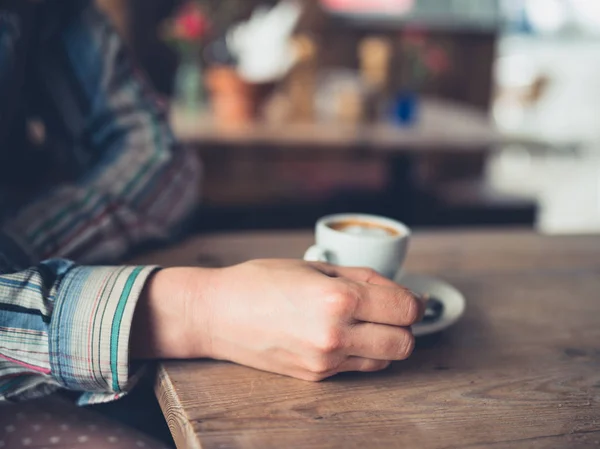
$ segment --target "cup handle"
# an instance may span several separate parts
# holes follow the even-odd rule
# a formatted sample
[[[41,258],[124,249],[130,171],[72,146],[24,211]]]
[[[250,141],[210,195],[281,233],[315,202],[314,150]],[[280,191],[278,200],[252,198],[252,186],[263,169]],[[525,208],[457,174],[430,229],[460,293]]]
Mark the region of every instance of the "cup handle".
[[[311,246],[306,252],[304,256],[304,260],[308,262],[321,262],[328,263],[329,259],[327,255],[327,251],[317,246]]]

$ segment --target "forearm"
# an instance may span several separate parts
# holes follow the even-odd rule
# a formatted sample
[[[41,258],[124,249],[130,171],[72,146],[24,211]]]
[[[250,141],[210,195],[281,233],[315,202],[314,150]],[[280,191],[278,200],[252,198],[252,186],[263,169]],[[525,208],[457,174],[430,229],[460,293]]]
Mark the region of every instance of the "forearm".
[[[153,275],[148,281],[138,302],[133,321],[131,337],[131,358],[136,359],[179,359],[203,358],[211,356],[210,327],[210,298],[215,288],[214,278],[218,270],[191,268],[163,269]]]
[[[198,162],[193,160],[194,155],[185,152],[157,158],[145,168],[154,172],[153,176],[143,177],[135,166],[128,167],[128,176],[122,177],[118,174],[125,166],[107,166],[103,179],[93,182],[68,185],[57,187],[29,204],[4,223],[4,228],[23,248],[34,262],[53,258],[65,258],[88,264],[112,262],[119,260],[139,245],[152,240],[163,240],[169,238],[174,228],[194,209],[199,192],[198,181]],[[130,184],[122,184],[130,179]]]

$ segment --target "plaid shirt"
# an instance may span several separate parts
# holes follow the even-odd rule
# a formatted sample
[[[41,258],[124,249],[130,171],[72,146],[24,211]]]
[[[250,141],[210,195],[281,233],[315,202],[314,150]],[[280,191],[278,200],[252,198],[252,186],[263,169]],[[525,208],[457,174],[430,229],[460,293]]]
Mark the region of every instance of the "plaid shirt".
[[[63,144],[57,150],[76,168],[63,179],[57,179],[21,196],[18,188],[0,187],[0,403],[29,399],[65,389],[81,392],[80,404],[104,402],[122,397],[134,382],[139,371],[130,367],[128,345],[133,312],[146,280],[156,267],[104,267],[91,265],[117,261],[138,245],[149,240],[166,238],[196,204],[200,169],[195,157],[176,144],[166,122],[163,108],[131,65],[121,41],[102,14],[82,0],[61,0],[37,17],[45,19],[55,5],[77,4],[77,11],[55,33],[54,46],[38,47],[28,59],[27,68],[35,67],[37,57],[42,54],[55,65],[55,70],[76,94],[77,101],[85,112],[82,118],[84,127],[78,135],[73,134],[57,106],[60,98],[50,85],[34,85],[30,78],[8,89],[21,89],[25,94],[19,105],[47,124],[46,139]],[[23,31],[18,17],[0,0],[0,81],[10,79]],[[26,159],[4,168],[26,179],[37,161]],[[20,154],[21,149],[11,147],[12,140],[0,141],[0,154]]]

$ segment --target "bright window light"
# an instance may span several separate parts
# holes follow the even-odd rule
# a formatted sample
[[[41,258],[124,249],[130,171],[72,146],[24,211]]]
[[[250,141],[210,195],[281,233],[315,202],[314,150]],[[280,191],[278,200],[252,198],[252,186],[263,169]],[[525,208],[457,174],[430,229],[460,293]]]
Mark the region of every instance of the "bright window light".
[[[566,24],[568,17],[568,10],[563,0],[527,0],[526,5],[526,12],[532,25],[538,32],[551,34],[560,31]]]
[[[588,32],[596,34],[600,34],[600,0],[570,0],[575,18],[579,25],[583,27]]]

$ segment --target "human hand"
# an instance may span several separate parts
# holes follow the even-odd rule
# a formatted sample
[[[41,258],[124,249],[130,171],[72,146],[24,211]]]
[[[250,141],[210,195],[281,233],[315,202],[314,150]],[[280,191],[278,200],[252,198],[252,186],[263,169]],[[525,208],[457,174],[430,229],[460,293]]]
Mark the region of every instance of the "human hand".
[[[344,371],[376,371],[384,369],[393,361],[408,358],[414,347],[414,337],[408,327],[422,319],[424,305],[405,289],[370,270],[357,268],[343,268],[322,264],[288,260],[261,260],[217,270],[185,269],[165,270],[157,274],[153,281],[166,285],[170,282],[160,282],[159,276],[170,277],[171,297],[183,297],[170,303],[157,297],[162,312],[155,313],[153,327],[165,331],[154,331],[155,335],[163,335],[158,357],[192,358],[203,357],[232,361],[240,364],[305,380],[318,381]]]

